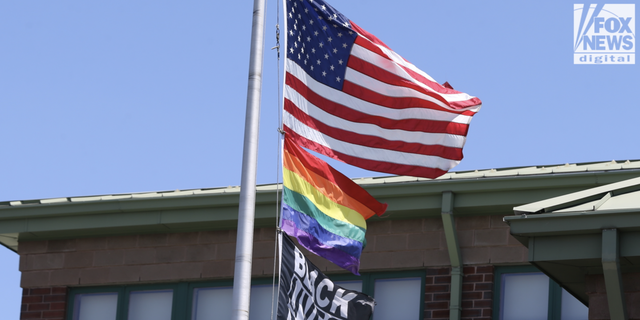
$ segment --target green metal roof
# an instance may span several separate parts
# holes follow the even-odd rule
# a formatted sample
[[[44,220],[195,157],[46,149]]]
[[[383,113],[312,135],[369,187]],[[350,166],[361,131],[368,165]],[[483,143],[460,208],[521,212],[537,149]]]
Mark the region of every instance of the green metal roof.
[[[138,193],[0,202],[0,243],[15,251],[20,241],[115,235],[141,233],[181,232],[235,228],[237,224],[237,215],[240,187],[219,188]],[[606,162],[558,165],[554,166],[511,168],[453,172],[434,180],[403,176],[394,176],[354,179],[380,201],[390,205],[384,217],[371,219],[403,219],[433,217],[440,217],[442,192],[449,191],[455,193],[454,211],[456,215],[511,215],[515,206],[640,176],[640,160],[621,162]],[[280,186],[273,184],[257,186],[255,227],[274,226],[278,200],[277,191]]]
[[[605,171],[640,169],[640,160],[618,162],[614,161],[604,162],[542,166],[532,166],[511,168],[476,170],[472,171],[452,172],[447,173],[435,179],[420,178],[407,176],[391,176],[353,179],[355,182],[364,187],[372,185],[423,181],[445,181],[450,180],[507,177],[572,173],[596,172]],[[0,209],[7,206],[15,207],[23,205],[44,204],[74,203],[98,201],[112,201],[117,200],[171,197],[224,194],[239,194],[240,186],[230,186],[228,187],[200,189],[150,192],[104,195],[71,197],[44,199],[7,201],[0,202]],[[277,189],[275,184],[257,186],[257,191],[268,191]]]
[[[556,212],[580,212],[593,211],[614,210],[635,209],[640,208],[640,178],[636,178],[614,183],[599,187],[573,193],[513,208],[516,214],[526,214]]]
[[[633,178],[519,206],[514,208],[515,216],[508,216],[503,219],[510,225],[510,233],[529,248],[529,261],[559,283],[575,296],[586,304],[588,300],[586,293],[585,276],[591,274],[604,274],[603,263],[605,256],[613,254],[617,258],[621,272],[640,272],[640,196],[640,178]],[[618,234],[614,244],[604,238],[604,233],[608,230],[614,230]],[[609,249],[605,245],[611,245],[613,249]]]

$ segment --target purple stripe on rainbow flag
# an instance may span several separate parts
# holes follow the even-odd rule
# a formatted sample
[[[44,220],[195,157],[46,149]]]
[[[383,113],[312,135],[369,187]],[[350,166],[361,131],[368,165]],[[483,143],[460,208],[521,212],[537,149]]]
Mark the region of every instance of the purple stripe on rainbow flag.
[[[331,261],[340,267],[345,269],[357,275],[360,275],[358,271],[360,262],[358,258],[354,257],[339,249],[325,245],[320,242],[314,237],[305,231],[297,228],[297,227],[293,221],[283,219],[282,222],[281,228],[289,235],[297,238],[299,244],[311,252],[327,259]]]
[[[358,259],[360,256],[364,245],[361,242],[332,233],[323,227],[318,221],[303,213],[298,211],[287,204],[283,202],[282,207],[282,220],[288,220],[294,223],[297,229],[304,230],[306,233],[315,238],[326,247],[334,247]]]

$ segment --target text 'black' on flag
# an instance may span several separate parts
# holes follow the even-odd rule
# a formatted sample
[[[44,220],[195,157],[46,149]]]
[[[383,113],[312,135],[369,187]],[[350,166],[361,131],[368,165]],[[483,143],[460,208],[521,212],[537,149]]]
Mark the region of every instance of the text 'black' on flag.
[[[302,253],[287,236],[280,235],[280,250],[280,285],[277,315],[277,320],[369,320],[374,310],[374,300],[369,296],[360,292],[345,289],[336,285],[314,265],[304,257]]]

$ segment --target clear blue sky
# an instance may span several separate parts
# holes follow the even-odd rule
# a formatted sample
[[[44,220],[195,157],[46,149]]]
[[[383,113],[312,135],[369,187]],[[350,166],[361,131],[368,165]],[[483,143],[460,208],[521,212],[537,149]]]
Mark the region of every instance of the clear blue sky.
[[[135,192],[216,187],[239,185],[253,1],[214,1],[116,0],[105,2],[70,0],[44,1],[0,1],[0,137],[3,149],[0,159],[0,201]],[[471,124],[463,161],[455,170],[463,170],[600,161],[639,159],[637,126],[640,112],[637,96],[640,85],[639,65],[573,65],[573,1],[393,1],[365,0],[331,1],[332,5],[438,81],[448,81],[457,89],[479,97],[484,105]],[[278,91],[276,52],[268,49],[275,45],[276,1],[268,3],[258,177],[259,184],[276,182]],[[17,319],[21,303],[17,254],[0,247],[0,308],[7,319]],[[381,175],[340,164],[335,166],[351,178]]]

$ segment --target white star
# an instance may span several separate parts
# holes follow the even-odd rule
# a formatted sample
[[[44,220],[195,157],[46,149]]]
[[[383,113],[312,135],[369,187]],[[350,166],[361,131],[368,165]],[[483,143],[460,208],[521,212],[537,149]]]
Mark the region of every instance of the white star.
[[[321,62],[318,58],[317,63],[319,66],[321,63]]]
[[[308,9],[306,7],[305,9],[305,13],[308,13]]]
[[[308,22],[312,25],[315,23],[313,22],[315,21],[311,20]]]
[[[318,36],[319,32],[317,31],[315,31],[314,34],[316,36]]]
[[[331,71],[334,71],[334,67],[332,64],[330,67]]]
[[[321,48],[325,45],[323,43],[322,41],[319,45]]]
[[[294,46],[297,48],[298,47],[297,42],[294,42]]]
[[[314,69],[314,67],[312,64],[310,67],[311,71],[315,70]]]
[[[327,26],[323,26],[322,30],[323,28],[323,30],[327,30]]]
[[[344,42],[342,46],[344,47],[342,48],[347,48],[347,44],[345,43]]]
[[[301,15],[299,14],[298,13],[298,18],[301,19]]]
[[[334,28],[337,28],[337,25],[335,24],[333,24]]]
[[[322,73],[323,76],[326,76],[326,72],[324,70]]]
[[[342,34],[340,31],[337,35],[339,36],[337,37],[341,37],[342,35]],[[304,27],[303,25],[303,29],[304,31]]]
[[[335,47],[333,50],[333,53],[337,53],[337,49]]]
[[[322,5],[322,10],[326,10],[326,6],[324,5]]]
[[[336,80],[338,82],[340,82],[341,78],[339,77],[337,77]]]
[[[318,18],[319,20],[323,20],[323,17],[322,16],[318,16]]]
[[[307,64],[307,60],[305,58],[304,62],[305,66]]]
[[[292,18],[293,18],[292,13],[289,13],[289,17]]]
[[[332,41],[332,37],[328,37],[328,41],[331,42]]]
[[[306,30],[306,26],[304,24],[302,27],[302,30]]]
[[[304,48],[305,47],[301,48],[301,53],[304,53]]]
[[[329,21],[332,21],[333,19],[332,15],[331,17],[330,15],[328,18]]]
[[[349,26],[348,22],[343,23],[344,26],[348,28]]]
[[[298,54],[298,58],[300,61],[301,57],[300,54]]]
[[[290,35],[293,36],[293,30],[290,30]]]
[[[294,53],[294,48],[290,48],[291,55],[292,54]]]
[[[338,64],[342,65],[343,64],[343,60],[341,59],[337,61],[340,63]]]
[[[351,36],[353,33],[350,29],[348,32]]]
[[[315,48],[312,48],[312,53],[316,54],[315,53]]]
[[[294,6],[298,7],[297,6],[297,3],[294,2]]]
[[[307,40],[309,43],[311,39],[308,35]]]
[[[330,57],[328,56],[330,55],[326,54],[324,55],[325,59],[328,59]]]

